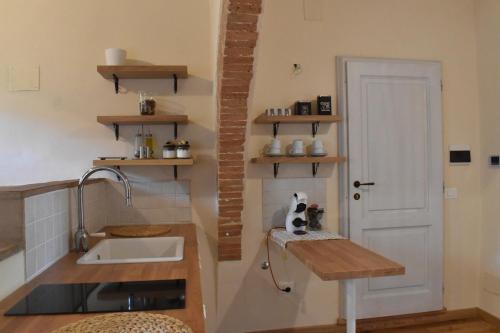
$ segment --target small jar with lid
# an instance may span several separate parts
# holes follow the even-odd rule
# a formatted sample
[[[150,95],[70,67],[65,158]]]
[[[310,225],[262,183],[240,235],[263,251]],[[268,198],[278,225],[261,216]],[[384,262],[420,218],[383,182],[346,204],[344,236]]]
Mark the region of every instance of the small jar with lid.
[[[163,158],[166,159],[173,159],[177,158],[177,147],[175,143],[168,141],[163,147]]]
[[[178,142],[176,151],[177,153],[177,158],[184,158],[186,159],[191,157],[190,146],[189,142],[187,141],[181,140],[183,141]]]

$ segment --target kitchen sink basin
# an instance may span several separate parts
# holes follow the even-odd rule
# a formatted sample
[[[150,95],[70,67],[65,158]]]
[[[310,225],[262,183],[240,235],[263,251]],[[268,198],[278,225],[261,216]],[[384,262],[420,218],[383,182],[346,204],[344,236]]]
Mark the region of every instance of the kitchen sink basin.
[[[184,241],[184,237],[153,237],[149,238],[120,238],[106,239],[101,241],[82,257],[78,259],[77,264],[108,264],[131,263],[162,262],[180,261],[183,259]]]

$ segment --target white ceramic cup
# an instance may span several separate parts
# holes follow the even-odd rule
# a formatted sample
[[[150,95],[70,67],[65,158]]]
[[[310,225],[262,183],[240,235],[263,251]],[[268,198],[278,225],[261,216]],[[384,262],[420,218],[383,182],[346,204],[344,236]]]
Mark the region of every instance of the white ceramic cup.
[[[321,140],[317,139],[314,139],[311,146],[312,150],[311,148],[313,154],[322,154],[325,152],[323,144]]]
[[[304,152],[304,141],[300,139],[295,139],[292,144],[290,148],[290,153],[296,155],[305,153]]]
[[[112,66],[114,66],[125,65],[126,55],[126,50],[118,48],[109,48],[105,50],[105,56],[106,64]]]
[[[268,150],[268,154],[275,154],[273,155],[281,154],[281,143],[279,139],[275,138],[274,138],[269,146]]]

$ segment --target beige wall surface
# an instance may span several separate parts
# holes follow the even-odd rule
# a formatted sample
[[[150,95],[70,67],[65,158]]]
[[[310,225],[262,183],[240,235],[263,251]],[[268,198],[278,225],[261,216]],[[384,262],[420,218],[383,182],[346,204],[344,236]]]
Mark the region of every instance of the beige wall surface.
[[[500,115],[499,111],[500,99],[500,68],[499,64],[500,54],[500,2],[496,0],[480,0],[477,4],[478,61],[481,133],[481,179],[483,224],[482,228],[481,273],[480,305],[485,310],[500,317],[500,231],[498,219],[498,203],[500,195],[500,169],[488,166],[488,155],[493,154],[500,154]]]
[[[198,226],[203,269],[204,299],[208,306],[207,311],[214,319],[215,307],[215,267],[214,262],[216,229],[215,170],[215,111],[214,82],[217,34],[220,4],[218,0],[150,0],[146,1],[124,0],[49,1],[31,0],[5,0],[0,2],[0,139],[2,150],[0,161],[0,185],[9,185],[78,178],[97,156],[131,156],[136,128],[121,126],[121,140],[115,141],[112,129],[96,122],[96,115],[137,114],[138,90],[145,90],[158,97],[157,109],[171,113],[187,114],[192,122],[179,128],[180,137],[190,139],[197,162],[193,167],[179,167],[179,177],[192,180],[192,219]],[[173,65],[188,65],[190,77],[179,82],[179,93],[174,96],[172,80],[121,80],[122,93],[115,95],[112,81],[104,80],[96,71],[96,65],[104,63],[104,48],[119,47],[128,50],[128,58],[134,62]],[[40,91],[8,91],[8,70],[10,66],[40,66]],[[133,180],[167,180],[173,177],[172,168],[122,168]],[[173,137],[173,126],[158,126],[151,129],[159,146]]]
[[[479,115],[478,110],[475,21],[474,0],[342,0],[312,1],[321,5],[322,21],[304,21],[303,0],[266,0],[261,17],[259,39],[256,55],[256,71],[250,105],[250,121],[268,107],[287,106],[300,99],[313,100],[318,94],[336,96],[335,56],[346,56],[436,60],[443,62],[443,86],[444,152],[450,144],[469,144],[472,150],[473,162],[468,166],[450,167],[445,156],[444,178],[446,186],[459,188],[459,199],[445,201],[445,306],[450,309],[478,306],[479,267],[480,207]],[[295,281],[295,290],[290,294],[278,293],[273,286],[268,271],[260,270],[260,263],[265,260],[264,229],[262,218],[262,177],[272,177],[272,166],[258,166],[247,164],[247,179],[245,185],[245,200],[242,262],[220,262],[218,269],[218,333],[237,333],[252,330],[333,323],[338,315],[338,284],[334,282],[323,282],[290,256],[286,261],[279,252],[273,252],[276,271],[282,281]],[[338,223],[337,170],[321,164],[319,176],[327,183],[328,226],[336,231]],[[264,144],[271,140],[272,126],[251,124],[248,131],[247,160],[259,154]],[[310,141],[310,127],[305,125],[289,126],[281,125],[279,135],[285,144],[298,136]],[[280,177],[311,177],[311,165],[299,166],[281,165]],[[321,126],[320,135],[329,151],[336,152],[337,136],[335,126]],[[293,63],[300,63],[303,69],[300,75],[292,75]]]
[[[199,226],[204,295],[209,318],[215,318],[215,296],[217,292],[217,323],[208,320],[209,332],[238,333],[250,330],[333,323],[338,315],[338,283],[322,282],[294,258],[273,249],[274,266],[281,280],[294,282],[294,292],[285,295],[275,290],[268,272],[260,270],[260,263],[265,259],[264,226],[262,222],[262,177],[272,178],[272,167],[248,165],[245,193],[243,261],[221,263],[215,273],[216,204],[215,163],[215,70],[220,0],[76,1],[5,0],[0,2],[0,137],[3,155],[0,161],[0,186],[79,177],[91,164],[91,160],[100,155],[131,155],[136,128],[121,127],[122,138],[116,142],[111,129],[96,123],[97,114],[137,114],[137,90],[145,90],[157,95],[160,110],[189,115],[192,123],[180,127],[180,136],[191,139],[197,165],[179,169],[180,178],[191,179],[192,220]],[[498,37],[489,29],[497,29],[498,5],[495,0],[480,0],[485,7],[477,11],[480,18],[478,42],[475,33],[475,0],[318,0],[323,19],[319,21],[304,21],[303,0],[266,0],[260,22],[260,37],[256,53],[256,73],[252,86],[249,120],[253,119],[267,107],[287,106],[300,99],[313,99],[319,94],[335,96],[335,57],[340,55],[435,60],[443,62],[443,89],[444,151],[449,144],[470,144],[474,160],[469,166],[451,167],[445,162],[445,186],[459,188],[459,199],[445,201],[445,305],[449,310],[479,305],[480,265],[478,244],[482,239],[482,271],[498,274],[498,235],[495,217],[496,173],[480,163],[477,63],[480,69],[481,91],[482,160],[496,149],[495,126],[499,121],[494,111],[498,77],[492,77],[500,50],[476,56],[476,42],[485,47]],[[123,93],[115,96],[111,82],[98,76],[95,66],[104,62],[103,50],[108,47],[126,48],[130,59],[157,64],[188,64],[191,78],[180,81],[178,95],[173,94],[171,81],[122,80]],[[8,67],[40,65],[40,92],[8,92]],[[318,175],[327,185],[328,226],[334,230],[338,227],[337,169],[322,164]],[[271,126],[252,124],[248,128],[247,160],[257,155],[271,137]],[[169,180],[173,171],[168,168],[124,168],[133,181]],[[309,125],[283,126],[279,130],[284,144],[298,136],[310,142]],[[319,134],[330,152],[336,152],[337,132],[334,126],[321,126]],[[280,177],[310,177],[310,166],[284,166],[280,167]],[[484,291],[481,295],[481,305],[491,312],[498,308],[498,297]],[[172,127],[160,127],[152,129],[159,144],[172,137]],[[485,223],[481,234],[481,209],[480,170],[484,171],[482,180]],[[301,63],[303,70],[300,75],[292,75],[292,63]]]

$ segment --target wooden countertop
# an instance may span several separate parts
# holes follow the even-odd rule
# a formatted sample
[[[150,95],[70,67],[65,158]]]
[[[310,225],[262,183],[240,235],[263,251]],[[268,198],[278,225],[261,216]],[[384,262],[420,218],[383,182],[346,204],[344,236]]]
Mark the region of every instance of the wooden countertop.
[[[62,258],[51,267],[40,275],[14,292],[0,303],[0,332],[33,333],[47,333],[66,324],[91,316],[100,315],[98,314],[26,316],[7,317],[2,315],[37,286],[46,283],[64,283],[142,281],[165,279],[186,279],[186,309],[158,311],[152,312],[165,314],[179,319],[191,327],[195,333],[205,333],[203,310],[196,229],[195,224],[174,224],[168,236],[185,236],[184,251],[184,260],[179,262],[98,265],[79,265],[75,263],[81,254],[71,253]]]
[[[56,181],[41,183],[23,185],[13,186],[0,186],[0,199],[17,199],[24,198],[45,193],[67,188],[77,187],[79,182],[78,178],[72,180]],[[87,184],[89,184],[106,181],[106,178],[93,178],[87,180]]]
[[[387,276],[392,275],[401,275],[405,273],[405,268],[401,265],[365,248],[345,239],[339,239],[335,240],[294,241],[287,244],[287,249],[324,281],[333,280],[354,279],[361,278]]]

